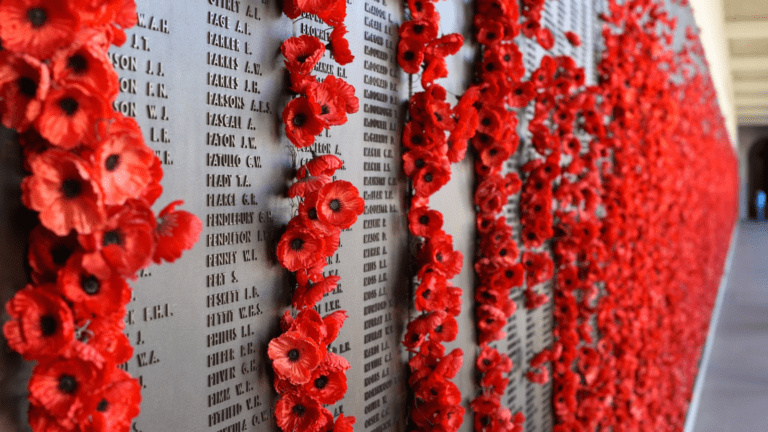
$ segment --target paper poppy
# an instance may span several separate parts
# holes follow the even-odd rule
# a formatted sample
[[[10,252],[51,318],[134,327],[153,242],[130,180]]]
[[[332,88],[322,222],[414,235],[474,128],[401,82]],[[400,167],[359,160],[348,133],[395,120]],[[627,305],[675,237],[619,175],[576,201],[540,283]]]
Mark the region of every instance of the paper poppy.
[[[287,380],[296,385],[300,385],[309,382],[312,373],[318,366],[322,359],[322,353],[317,345],[310,339],[301,335],[296,332],[288,332],[270,341],[268,348],[268,355],[271,360],[276,373],[282,378]]]
[[[354,59],[349,47],[349,43],[345,37],[347,30],[345,25],[341,24],[334,27],[330,35],[329,50],[332,54],[335,61],[341,65],[345,65],[351,63]]]
[[[317,198],[317,215],[319,220],[342,229],[350,228],[356,221],[358,216],[363,214],[365,202],[360,196],[356,187],[350,182],[340,180],[325,185],[319,192]]]
[[[283,234],[278,244],[277,251],[278,259],[283,267],[291,271],[296,271],[309,268],[318,260],[325,246],[323,239],[314,232],[309,230],[298,227],[292,227]]]
[[[62,299],[54,294],[55,290],[48,284],[34,289],[31,285],[16,293],[12,299],[6,304],[6,312],[12,318],[3,325],[3,332],[10,348],[18,352],[27,360],[39,359],[60,354],[74,339],[73,317],[70,308]]]
[[[168,204],[157,216],[157,224],[154,230],[154,237],[155,247],[152,258],[155,263],[160,264],[161,260],[168,262],[173,262],[181,257],[183,251],[191,249],[199,239],[202,229],[202,223],[198,217],[193,214],[183,210],[176,210],[176,207],[183,204],[183,201],[178,200]]]
[[[24,54],[6,55],[0,65],[0,116],[5,127],[15,129],[20,132],[24,131],[33,123],[40,113],[49,90],[50,84],[49,72],[46,65],[33,57]]]
[[[49,58],[57,49],[67,46],[73,39],[80,25],[78,17],[71,9],[70,2],[63,2],[56,0],[9,0],[0,4],[0,22],[4,23],[0,30],[0,38],[3,42],[3,48],[11,51],[27,53],[42,60]]]
[[[315,140],[315,136],[321,133],[324,127],[324,123],[316,114],[311,105],[309,100],[305,97],[299,97],[291,100],[286,106],[282,114],[282,119],[286,129],[286,137],[298,148],[302,148],[307,147],[313,144]]]
[[[32,175],[25,178],[22,184],[23,202],[31,209],[40,212],[40,220],[43,225],[59,236],[65,236],[73,229],[81,234],[88,234],[101,227],[105,219],[101,188],[97,184],[91,169],[86,162],[72,153],[57,149],[50,149],[32,161]]]
[[[280,48],[282,53],[285,58],[285,65],[289,72],[296,72],[305,74],[309,74],[323,55],[325,47],[319,39],[315,37],[307,35],[302,35],[297,37],[292,37],[286,40],[282,43]]]
[[[318,401],[306,394],[288,394],[282,394],[275,407],[275,416],[277,424],[281,429],[288,431],[298,431],[317,432],[327,426],[326,422],[327,418],[323,413],[327,410],[320,405]]]

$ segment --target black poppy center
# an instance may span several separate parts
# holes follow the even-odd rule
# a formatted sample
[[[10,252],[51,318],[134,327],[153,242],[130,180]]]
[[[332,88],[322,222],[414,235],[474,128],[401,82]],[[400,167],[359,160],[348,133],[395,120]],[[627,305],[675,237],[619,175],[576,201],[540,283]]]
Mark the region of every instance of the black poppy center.
[[[428,299],[429,298],[431,294],[431,290],[427,289],[422,292],[422,296],[424,299]]]
[[[481,124],[485,126],[489,126],[492,124],[492,120],[488,117],[485,117],[481,122]]]
[[[105,247],[114,244],[119,245],[121,244],[121,240],[119,232],[117,230],[113,230],[108,232],[104,234],[103,241],[103,246]]]
[[[99,403],[96,409],[97,411],[101,412],[105,412],[107,409],[109,404],[108,403],[106,399],[102,399]]]
[[[307,121],[307,117],[304,113],[299,113],[294,116],[294,117],[292,121],[295,127],[302,127],[306,122]]]
[[[292,409],[292,411],[296,416],[301,417],[305,414],[306,410],[306,408],[302,405],[296,404]]]
[[[416,56],[414,52],[409,50],[409,51],[404,52],[403,57],[406,61],[410,61],[414,60]]]
[[[495,156],[498,152],[498,150],[494,148],[489,151],[489,152],[491,156]]]
[[[536,237],[535,233],[531,232],[530,231],[527,235],[527,239],[530,240],[534,240]]]
[[[442,262],[443,258],[441,253],[437,253],[435,257],[435,258],[437,262]]]
[[[414,135],[411,140],[413,144],[418,145],[422,144],[423,140],[422,136],[420,135]]]
[[[431,182],[433,179],[433,177],[431,173],[427,173],[424,177],[424,181],[427,182]]]
[[[537,205],[534,207],[534,211],[536,212],[540,212],[542,209],[541,205]]]
[[[515,95],[519,96],[523,94],[523,90],[519,88],[518,88],[514,91]]]
[[[112,172],[113,171],[118,167],[120,160],[120,156],[116,154],[112,154],[106,159],[105,163],[105,167],[108,171]]]
[[[319,376],[314,382],[314,386],[319,389],[321,389],[325,388],[329,381],[328,377],[326,376]]]
[[[417,168],[421,168],[425,166],[425,161],[422,159],[418,159],[415,161],[415,165]]]
[[[486,71],[492,72],[495,68],[495,64],[493,63],[487,63],[485,67]]]
[[[62,99],[59,103],[60,107],[68,116],[73,116],[78,109],[79,105],[75,99],[70,97],[71,98],[66,98]]]
[[[483,363],[485,366],[489,366],[491,363],[492,362],[488,359],[484,359],[483,362]]]
[[[66,179],[62,184],[62,190],[64,194],[67,198],[76,198],[81,194],[82,190],[81,185],[79,181],[75,179]]]
[[[428,225],[429,223],[429,217],[426,215],[422,215],[419,219],[419,223],[424,225]]]
[[[293,239],[290,244],[291,249],[295,251],[300,251],[303,247],[304,243],[304,239],[296,238],[298,239]]]
[[[53,316],[49,315],[45,315],[40,318],[40,325],[43,336],[51,336],[56,333],[57,327],[57,321]]]
[[[33,28],[39,28],[43,26],[47,20],[47,14],[43,8],[32,8],[27,11],[27,17],[31,24]]]
[[[499,256],[503,257],[507,255],[508,252],[506,248],[502,248],[499,252]]]
[[[507,54],[503,57],[506,62],[507,60],[507,62],[511,60],[511,56],[508,54]]]
[[[496,34],[494,32],[490,32],[488,33],[487,34],[487,38],[490,40],[496,39]]]
[[[488,426],[491,424],[491,420],[490,416],[486,415],[481,418],[481,424],[484,426]]]
[[[423,7],[421,2],[416,2],[415,1],[414,6],[416,10],[416,11],[421,12]]]
[[[86,277],[85,276],[81,278],[81,286],[84,291],[89,295],[93,295],[97,294],[100,288],[100,282],[95,276],[91,275]]]
[[[308,53],[297,57],[297,61],[300,63],[304,63],[309,57]]]
[[[288,352],[288,356],[289,360],[293,361],[297,361],[299,359],[300,355],[299,351],[296,349],[292,349]]]
[[[310,208],[307,213],[309,219],[313,220],[317,220],[318,219],[317,212],[316,208]]]
[[[437,333],[441,333],[443,329],[443,326],[441,325],[437,325],[439,326],[435,327],[435,332]]]
[[[72,69],[75,73],[81,73],[86,71],[88,66],[87,61],[85,57],[79,54],[76,54],[68,58],[68,67]]]
[[[58,389],[65,393],[71,394],[75,392],[77,388],[77,382],[73,376],[69,375],[63,375],[60,377]]]
[[[32,79],[28,77],[20,77],[17,82],[20,92],[26,96],[32,98],[36,97],[38,86],[36,82]]]
[[[415,25],[414,24],[413,29],[414,33],[419,34],[423,33],[424,29],[424,26],[419,24]]]
[[[508,278],[512,278],[514,276],[514,272],[511,270],[506,270],[505,272],[505,276]]]
[[[330,108],[327,104],[323,104],[321,108],[321,113],[322,115],[329,114],[330,112]]]
[[[333,199],[329,204],[330,209],[335,212],[338,212],[341,208],[341,202],[337,199]]]

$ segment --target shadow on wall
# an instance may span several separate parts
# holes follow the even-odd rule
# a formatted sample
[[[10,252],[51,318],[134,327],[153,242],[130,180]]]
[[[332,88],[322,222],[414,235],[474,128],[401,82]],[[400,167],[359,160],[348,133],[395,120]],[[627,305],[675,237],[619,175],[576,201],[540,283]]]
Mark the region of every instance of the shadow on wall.
[[[749,151],[748,156],[748,219],[753,220],[758,220],[758,215],[757,200],[759,191],[768,192],[768,138],[762,138],[753,145]]]
[[[21,150],[17,143],[13,132],[0,126],[0,325],[8,320],[8,316],[5,312],[4,305],[13,295],[27,283],[26,249],[29,231],[36,218],[22,206],[20,185],[24,174],[22,167]],[[31,373],[31,363],[25,361],[7,345],[0,331],[0,431],[9,431],[21,432],[28,431],[26,408],[27,389],[26,385]]]

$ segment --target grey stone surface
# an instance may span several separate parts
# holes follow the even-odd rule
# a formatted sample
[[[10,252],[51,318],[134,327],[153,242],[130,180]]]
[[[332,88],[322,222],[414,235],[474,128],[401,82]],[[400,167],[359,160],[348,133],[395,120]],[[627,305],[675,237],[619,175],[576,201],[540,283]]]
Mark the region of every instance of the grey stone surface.
[[[739,225],[732,267],[714,337],[711,358],[703,376],[704,381],[702,393],[694,428],[695,432],[744,431],[764,431],[768,429],[768,224],[743,222]]]

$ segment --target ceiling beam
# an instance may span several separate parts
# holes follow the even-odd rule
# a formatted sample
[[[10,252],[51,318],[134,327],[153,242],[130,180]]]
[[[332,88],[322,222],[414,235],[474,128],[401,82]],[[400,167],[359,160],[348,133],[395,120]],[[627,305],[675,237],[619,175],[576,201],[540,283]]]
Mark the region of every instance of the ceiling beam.
[[[731,70],[736,71],[768,70],[768,56],[736,56],[730,58],[730,62]]]
[[[725,22],[725,31],[728,39],[768,39],[768,22],[764,21],[739,21],[735,22]]]
[[[765,107],[766,110],[768,110],[768,95],[762,96],[747,96],[735,95],[735,105],[738,107]]]
[[[733,89],[735,93],[749,93],[764,92],[768,92],[768,81],[752,81],[754,80],[746,81],[739,81],[738,79],[734,79],[733,85]]]

